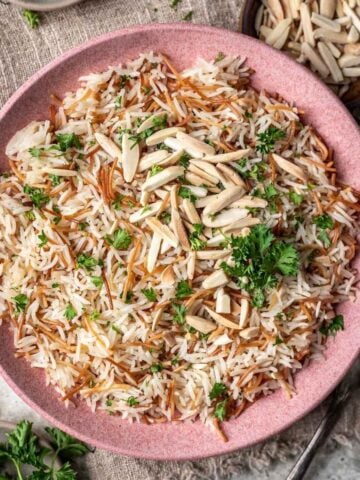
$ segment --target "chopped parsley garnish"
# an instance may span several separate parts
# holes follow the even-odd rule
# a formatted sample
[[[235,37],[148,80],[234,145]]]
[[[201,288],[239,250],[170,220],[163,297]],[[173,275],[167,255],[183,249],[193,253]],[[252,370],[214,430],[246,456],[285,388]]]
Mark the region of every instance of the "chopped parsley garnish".
[[[93,283],[95,287],[99,288],[103,285],[103,281],[102,277],[98,276],[92,276],[91,278],[91,282]]]
[[[182,0],[172,0],[170,4],[170,7],[174,9],[177,9],[178,4],[182,2]]]
[[[214,384],[209,394],[210,401],[211,400],[213,400],[226,394],[228,389],[226,385],[222,383],[218,382]]]
[[[141,91],[146,95],[148,95],[151,91],[151,87],[149,86],[144,86],[144,85],[141,87]]]
[[[200,239],[199,237],[202,233],[204,229],[204,225],[202,224],[195,224],[193,225],[194,231],[190,233],[189,237],[190,245],[192,250],[199,250],[205,247],[206,246],[206,242]]]
[[[39,15],[35,12],[27,9],[24,9],[22,12],[23,16],[31,28],[34,29],[38,27],[40,23],[40,19]]]
[[[130,304],[134,296],[134,293],[132,291],[128,291],[126,295],[125,302],[125,304]]]
[[[162,171],[164,168],[159,165],[153,165],[150,170],[150,177],[154,176],[155,175]]]
[[[156,363],[150,366],[150,372],[153,373],[157,373],[162,371],[164,367],[163,366],[161,363]]]
[[[283,339],[282,339],[278,336],[276,336],[275,340],[274,345],[279,345],[283,343],[284,343]]]
[[[344,320],[343,315],[336,315],[328,325],[324,325],[319,329],[320,333],[321,333],[326,336],[334,335],[335,336],[338,331],[344,330]]]
[[[130,129],[126,129],[119,127],[118,132],[119,140],[121,144],[123,136],[125,133],[130,134],[131,134],[131,130]]]
[[[193,16],[193,11],[191,10],[186,14],[184,15],[183,20],[184,21],[191,21]]]
[[[112,205],[115,210],[121,210],[122,204],[124,197],[123,195],[119,194],[116,198],[112,203]]]
[[[243,178],[247,179],[251,179],[257,182],[264,180],[264,175],[268,168],[268,166],[265,162],[261,161],[254,164],[249,168],[247,168],[248,159],[244,158],[236,162],[237,167]]]
[[[34,206],[40,209],[41,208],[47,203],[48,203],[50,199],[44,192],[41,188],[36,188],[28,186],[30,185],[25,185],[23,189],[24,193],[28,195]]]
[[[246,118],[253,118],[253,114],[247,110],[246,110],[244,114]]]
[[[289,276],[296,275],[299,268],[299,256],[295,247],[276,238],[267,226],[261,224],[253,227],[249,235],[245,237],[231,237],[230,243],[232,250],[232,258],[234,262],[234,266],[230,266],[223,262],[222,267],[227,274],[237,279],[238,285],[249,293],[252,297],[252,302],[255,307],[261,308],[265,304],[267,290],[273,288],[278,284],[278,275]]]
[[[55,282],[56,283],[52,283],[51,287],[54,288],[58,288],[59,287],[59,283]]]
[[[109,399],[106,400],[106,405],[107,407],[111,407],[113,403],[113,401]]]
[[[111,327],[111,329],[117,333],[117,334],[121,334],[122,333],[120,329],[114,324],[112,324]]]
[[[115,107],[117,108],[121,108],[122,104],[122,98],[124,97],[120,96],[117,96],[115,99]]]
[[[47,244],[48,242],[48,238],[45,233],[43,229],[40,234],[41,235],[38,235],[39,242],[38,246],[41,248]]]
[[[157,117],[154,117],[152,120],[153,127],[160,129],[163,129],[167,127],[167,114],[162,115]]]
[[[124,88],[126,84],[126,83],[130,78],[131,80],[131,77],[127,75],[121,75],[120,80],[120,85],[119,83],[120,88]]]
[[[60,176],[56,175],[49,174],[49,178],[51,182],[53,187],[60,185],[61,181],[62,181]]]
[[[72,148],[81,149],[82,147],[79,137],[74,133],[65,133],[63,134],[58,134],[56,135],[56,139],[59,145],[61,151],[65,152],[67,149]]]
[[[94,310],[90,315],[90,320],[92,321],[97,320],[100,316],[100,312],[99,312],[96,310]]]
[[[225,57],[224,53],[220,51],[220,53],[219,51],[215,59],[215,63],[219,62],[225,58]]]
[[[40,156],[42,152],[42,149],[35,147],[33,147],[28,149],[29,153],[35,158],[40,159]]]
[[[322,241],[325,247],[325,248],[329,248],[331,244],[331,241],[328,235],[325,230],[321,230],[317,235],[318,239]]]
[[[188,199],[193,203],[197,200],[197,199],[196,195],[193,194],[189,188],[183,186],[181,187],[180,188],[178,194],[181,198]]]
[[[133,396],[129,396],[127,400],[127,404],[131,407],[133,407],[139,404],[139,402],[137,398]]]
[[[173,309],[174,309],[175,313],[173,320],[176,323],[180,325],[183,325],[185,322],[185,318],[187,311],[185,306],[180,304],[174,303],[173,301],[172,305]]]
[[[85,221],[83,222],[81,222],[78,224],[79,228],[80,231],[84,231],[89,225],[89,223]]]
[[[105,236],[105,240],[116,249],[127,249],[131,243],[132,239],[132,237],[126,229],[118,229],[114,231],[113,238],[112,238],[108,235]]]
[[[26,218],[30,221],[34,221],[35,219],[36,218],[34,213],[33,210],[29,210],[24,213]]]
[[[313,218],[313,222],[318,228],[323,229],[332,229],[334,225],[334,222],[332,218],[327,214],[323,214],[323,215],[316,216]]]
[[[82,268],[89,272],[93,271],[95,267],[99,265],[101,266],[103,265],[103,261],[102,260],[98,260],[93,257],[89,255],[81,253],[77,258],[77,266]]]
[[[182,299],[187,297],[193,293],[193,290],[188,284],[185,280],[181,280],[178,284],[176,288],[176,291],[175,295],[177,299]]]
[[[190,158],[191,158],[189,154],[185,153],[183,153],[180,158],[179,160],[179,164],[185,168],[188,168],[190,162]]]
[[[171,221],[171,215],[170,213],[165,211],[166,212],[162,212],[159,218],[165,225],[168,225]]]
[[[146,297],[148,301],[153,302],[154,302],[157,300],[157,296],[155,291],[151,286],[150,288],[144,289],[141,290],[141,291],[145,297]]]
[[[179,362],[179,356],[177,355],[175,355],[171,361],[171,365],[176,366]]]
[[[142,208],[141,213],[142,214],[143,214],[151,210],[151,207],[148,205],[146,205]]]
[[[69,303],[66,308],[64,313],[64,317],[65,315],[66,319],[71,320],[75,318],[77,314],[77,313],[75,309],[72,304]]]
[[[227,398],[223,400],[218,402],[217,403],[214,410],[214,415],[217,419],[221,421],[225,421],[227,417],[228,400]]]
[[[27,296],[24,294],[19,294],[14,297],[13,298],[13,299],[15,303],[15,312],[18,314],[25,311],[28,300]]]
[[[304,198],[303,195],[301,195],[295,192],[296,191],[291,191],[289,194],[289,198],[291,202],[295,205],[300,206],[303,201]]]
[[[257,134],[258,140],[256,146],[256,150],[263,154],[268,154],[274,150],[276,141],[277,141],[285,137],[286,133],[282,130],[281,130],[276,127],[270,126],[264,132]]]

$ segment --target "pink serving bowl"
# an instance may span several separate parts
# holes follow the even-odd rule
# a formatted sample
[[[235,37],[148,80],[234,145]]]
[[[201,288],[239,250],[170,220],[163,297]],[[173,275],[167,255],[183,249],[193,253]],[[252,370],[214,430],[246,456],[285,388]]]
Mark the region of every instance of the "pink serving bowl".
[[[304,110],[306,121],[314,126],[325,140],[335,151],[336,163],[341,180],[360,190],[360,135],[357,125],[340,101],[313,74],[281,53],[250,37],[220,29],[183,23],[170,25],[159,24],[133,27],[99,37],[71,50],[49,64],[28,80],[11,98],[0,112],[0,157],[2,170],[7,169],[7,160],[4,154],[5,146],[12,135],[31,120],[47,118],[50,93],[60,97],[67,91],[78,87],[77,78],[87,73],[101,70],[125,60],[134,58],[141,52],[152,50],[166,54],[179,69],[189,66],[200,56],[210,60],[220,51],[230,54],[246,56],[249,64],[256,72],[253,77],[255,87],[278,93]],[[347,302],[339,309],[344,315],[346,329],[329,341],[325,360],[312,363],[296,375],[297,396],[288,401],[280,391],[259,400],[239,417],[224,424],[224,429],[229,439],[228,443],[222,443],[214,433],[200,423],[134,424],[103,413],[93,414],[84,403],[66,408],[52,388],[46,387],[43,371],[30,368],[26,361],[14,358],[12,333],[5,326],[1,327],[0,373],[18,395],[49,422],[90,444],[121,454],[151,459],[168,460],[190,459],[227,453],[262,441],[288,427],[316,407],[336,386],[358,356],[360,339],[359,306]]]

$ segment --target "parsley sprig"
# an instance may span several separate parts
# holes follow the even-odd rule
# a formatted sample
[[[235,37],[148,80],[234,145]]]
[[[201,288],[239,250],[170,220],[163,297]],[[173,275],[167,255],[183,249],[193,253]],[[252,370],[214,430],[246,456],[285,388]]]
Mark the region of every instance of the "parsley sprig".
[[[319,330],[323,335],[328,336],[334,335],[335,336],[338,331],[344,330],[344,320],[343,315],[336,315],[329,324],[321,326]]]
[[[284,138],[286,134],[284,131],[273,126],[269,126],[265,131],[258,134],[258,141],[256,145],[256,150],[263,154],[267,154],[273,151],[275,147],[276,141]]]
[[[232,257],[234,261],[234,266],[230,266],[226,263],[222,263],[222,267],[227,274],[237,279],[239,286],[248,292],[252,297],[252,302],[255,307],[261,308],[265,302],[268,289],[273,288],[277,285],[279,276],[295,276],[299,268],[299,256],[297,251],[294,246],[276,238],[271,231],[266,225],[261,224],[253,227],[249,235],[245,237],[231,237],[230,242],[232,250]]]

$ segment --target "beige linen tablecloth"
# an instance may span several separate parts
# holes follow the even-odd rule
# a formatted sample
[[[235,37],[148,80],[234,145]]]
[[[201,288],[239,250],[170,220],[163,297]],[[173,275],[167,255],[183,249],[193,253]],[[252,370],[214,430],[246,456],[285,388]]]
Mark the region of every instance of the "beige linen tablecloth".
[[[92,37],[130,25],[143,23],[180,21],[189,11],[193,11],[192,21],[237,30],[240,8],[243,0],[182,0],[176,9],[170,7],[172,0],[86,0],[81,3],[68,9],[41,15],[41,25],[37,30],[31,30],[22,18],[20,10],[4,1],[0,2],[0,104],[1,107],[15,90],[31,75],[48,62],[70,48],[79,44]],[[302,447],[310,438],[320,420],[325,408],[323,404],[304,419],[282,434],[262,444],[247,450],[216,458],[202,460],[197,462],[158,462],[138,460],[116,456],[100,450],[86,456],[80,466],[80,480],[89,478],[102,480],[183,479],[227,479],[233,476],[258,480],[264,478],[266,469],[268,478],[284,478],[272,475],[271,461],[285,461],[299,453]],[[351,458],[359,458],[360,419],[358,414],[360,397],[358,389],[326,447],[328,451],[336,449],[341,442],[352,448]],[[351,470],[351,466],[348,478],[356,478]],[[330,478],[341,478],[336,475]]]

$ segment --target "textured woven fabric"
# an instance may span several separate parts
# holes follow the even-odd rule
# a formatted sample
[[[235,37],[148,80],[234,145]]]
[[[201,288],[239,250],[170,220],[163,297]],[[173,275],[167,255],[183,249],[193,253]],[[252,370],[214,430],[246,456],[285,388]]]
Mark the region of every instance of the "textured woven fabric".
[[[181,20],[189,11],[193,11],[192,21],[237,30],[241,4],[243,0],[182,0],[176,10],[170,7],[171,0],[85,0],[81,3],[65,10],[41,14],[41,27],[32,31],[23,20],[20,10],[1,0],[0,8],[0,107],[24,81],[41,67],[65,51],[95,36],[134,24],[157,22],[172,22]],[[298,454],[302,446],[310,439],[324,412],[326,406],[322,405],[304,419],[282,434],[256,447],[229,455],[193,462],[154,462],[121,457],[99,450],[94,455],[87,455],[80,463],[80,479],[120,480],[166,479],[170,480],[219,479],[227,479],[235,474],[239,475],[249,469],[255,473],[252,478],[261,479],[273,460],[283,461]],[[354,457],[359,456],[360,423],[359,410],[360,388],[353,397],[326,448],[331,451],[336,442],[351,446],[354,451]]]

